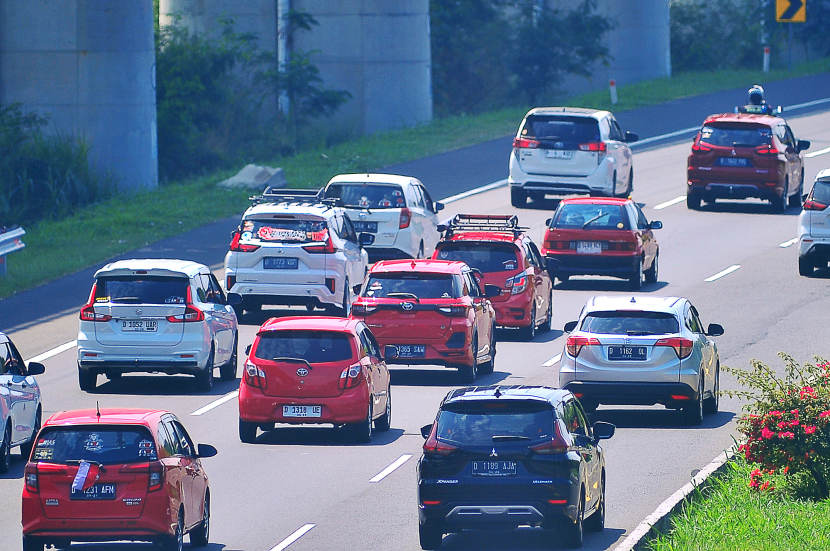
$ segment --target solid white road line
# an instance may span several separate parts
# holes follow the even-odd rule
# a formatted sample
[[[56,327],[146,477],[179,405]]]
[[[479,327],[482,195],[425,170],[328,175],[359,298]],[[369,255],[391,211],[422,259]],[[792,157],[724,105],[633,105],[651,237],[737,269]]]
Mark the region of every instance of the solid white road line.
[[[787,112],[817,105],[830,102],[830,98],[825,98],[806,102],[801,104],[797,104],[792,106],[784,106],[783,109],[785,113]]]
[[[739,269],[741,265],[732,265],[724,270],[704,280],[706,282],[711,282],[721,278]]]
[[[379,482],[398,468],[411,458],[412,458],[412,454],[405,454],[400,457],[394,462],[368,481],[374,483]]]
[[[192,416],[199,416],[237,397],[240,391],[236,390],[231,392],[201,408],[191,413]]]
[[[560,353],[543,363],[543,367],[550,367],[554,365],[560,361],[561,357],[561,353]]]
[[[655,210],[661,210],[668,207],[679,203],[685,200],[687,196],[683,195],[659,204],[652,207]]]
[[[779,247],[784,248],[786,248],[798,242],[798,237],[791,239],[780,244]]]
[[[828,153],[830,153],[830,147],[828,147],[812,152],[808,153],[803,156],[806,158],[811,158]]]
[[[639,140],[630,144],[630,148],[635,148],[638,146],[643,145],[664,139],[678,136],[695,131],[699,130],[701,126],[693,126],[695,127],[690,127],[673,132],[661,135],[651,137]]]
[[[41,362],[76,346],[78,341],[74,340],[54,348],[50,350],[39,355],[33,357],[26,361],[26,363],[33,362]]]
[[[289,546],[316,526],[316,524],[310,523],[304,525],[288,537],[271,549],[270,551],[283,551]]]
[[[498,188],[502,187],[507,185],[507,179],[503,179],[498,181],[446,198],[439,201],[445,204],[457,201],[464,198]]]

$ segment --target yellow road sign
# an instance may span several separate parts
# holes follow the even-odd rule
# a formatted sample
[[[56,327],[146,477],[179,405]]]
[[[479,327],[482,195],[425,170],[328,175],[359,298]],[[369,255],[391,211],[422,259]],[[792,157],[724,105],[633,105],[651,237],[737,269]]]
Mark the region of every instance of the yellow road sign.
[[[806,0],[776,0],[776,22],[802,23],[806,22]]]

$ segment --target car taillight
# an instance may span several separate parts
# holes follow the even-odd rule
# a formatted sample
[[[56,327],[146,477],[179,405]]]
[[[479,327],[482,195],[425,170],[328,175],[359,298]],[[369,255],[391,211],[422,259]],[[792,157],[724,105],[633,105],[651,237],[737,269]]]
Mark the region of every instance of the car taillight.
[[[450,317],[466,317],[468,313],[468,306],[441,306],[436,309],[441,313]]]
[[[359,363],[350,366],[341,372],[338,387],[341,390],[357,387],[360,383],[362,378],[362,367]]]
[[[337,252],[327,228],[323,232],[324,238],[320,240],[324,243],[323,244],[307,245],[302,247],[306,252],[314,254],[331,254]]]
[[[87,303],[80,311],[80,321],[103,322],[108,321],[112,319],[111,315],[104,314],[95,312],[94,306],[97,283],[94,283]]]
[[[772,144],[766,144],[756,147],[755,152],[760,155],[778,155],[779,153],[776,147]]]
[[[164,470],[162,464],[159,462],[151,462],[149,466],[148,487],[148,491],[154,491],[162,489],[164,480]]]
[[[570,447],[570,442],[563,435],[567,432],[564,431],[560,420],[556,419],[554,422],[554,435],[550,440],[530,447],[530,448],[534,453],[544,455],[567,453]]]
[[[240,231],[236,231],[233,235],[232,240],[229,246],[229,250],[235,252],[254,252],[261,247],[258,245],[248,244],[244,244],[240,243],[241,235]]]
[[[515,276],[507,279],[505,284],[505,288],[511,289],[511,294],[514,295],[518,294],[522,292],[526,289],[528,281],[528,276],[524,273]]]
[[[705,144],[698,142],[699,143],[694,143],[692,146],[692,151],[695,152],[708,152],[712,150],[712,148]]]
[[[515,138],[513,142],[513,147],[518,149],[525,148],[534,149],[539,147],[540,143],[539,141],[522,138]]]
[[[828,205],[814,200],[809,200],[804,203],[803,208],[804,210],[819,211],[826,209]]]
[[[403,229],[409,227],[411,221],[412,215],[410,209],[405,207],[401,209],[399,221],[399,229]]]
[[[654,346],[661,346],[673,348],[679,358],[683,359],[689,356],[693,350],[694,342],[688,339],[677,337],[659,339]]]
[[[245,382],[250,386],[264,389],[267,388],[267,382],[265,372],[250,361],[246,361],[245,366]]]
[[[230,293],[232,289],[236,282],[236,276],[232,276],[228,275],[226,279],[226,291]]]
[[[604,142],[598,141],[600,142],[589,142],[577,145],[581,151],[600,152],[607,152],[607,144]]]
[[[375,312],[378,308],[375,306],[369,306],[365,304],[355,303],[352,307],[351,313],[354,315],[363,316],[369,315]]]
[[[632,251],[636,250],[637,246],[637,241],[610,241],[608,245],[608,250]]]
[[[437,439],[437,423],[434,423],[429,436],[423,446],[424,453],[426,453],[443,456],[447,456],[452,454],[460,448],[444,442]]]
[[[188,285],[186,299],[186,305],[184,313],[176,315],[171,315],[166,317],[167,321],[173,323],[200,322],[205,320],[204,312],[197,308],[192,303],[192,292],[190,287]]]
[[[566,342],[566,349],[568,354],[573,357],[577,357],[579,354],[583,346],[598,346],[602,344],[595,338],[591,337],[592,338],[577,336],[569,336]]]
[[[38,479],[37,464],[27,464],[25,468],[24,473],[25,486],[26,490],[33,493],[39,493],[38,483]]]

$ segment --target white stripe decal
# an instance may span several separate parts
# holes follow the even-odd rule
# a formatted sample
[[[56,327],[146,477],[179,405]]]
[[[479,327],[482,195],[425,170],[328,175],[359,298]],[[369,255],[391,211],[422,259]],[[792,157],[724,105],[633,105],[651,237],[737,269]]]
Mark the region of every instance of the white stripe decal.
[[[376,476],[369,480],[369,482],[375,483],[379,482],[398,468],[411,458],[413,456],[410,454],[405,454],[400,457],[394,462],[379,473]]]
[[[26,361],[26,363],[33,362],[37,362],[39,363],[54,356],[70,349],[77,346],[77,341],[73,340],[34,357]]]
[[[732,265],[724,270],[704,280],[706,282],[711,282],[721,278],[739,269],[741,265]]]
[[[237,397],[240,391],[236,390],[231,392],[199,409],[191,413],[192,416],[199,416],[229,401]]]
[[[780,244],[779,247],[784,248],[786,248],[798,242],[798,238],[796,237]]]
[[[554,365],[560,361],[561,357],[561,353],[560,353],[543,363],[543,367],[550,367]]]
[[[288,537],[271,549],[270,551],[283,551],[289,546],[300,538],[316,526],[316,524],[309,523],[304,525]]]
[[[658,204],[653,207],[654,210],[661,210],[668,207],[684,201],[687,196],[683,195],[670,200],[663,203]]]

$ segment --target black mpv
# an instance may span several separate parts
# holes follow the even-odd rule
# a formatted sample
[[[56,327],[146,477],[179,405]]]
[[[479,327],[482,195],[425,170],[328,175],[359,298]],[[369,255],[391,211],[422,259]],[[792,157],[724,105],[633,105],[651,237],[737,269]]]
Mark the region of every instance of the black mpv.
[[[469,529],[513,528],[524,525],[552,529],[565,546],[575,548],[582,546],[584,528],[590,531],[603,531],[605,518],[605,457],[598,441],[613,437],[615,426],[604,421],[589,425],[584,409],[572,393],[566,390],[537,386],[493,386],[461,388],[450,392],[441,403],[435,422],[420,429],[426,441],[417,467],[420,542],[423,549],[441,548],[443,534]]]

